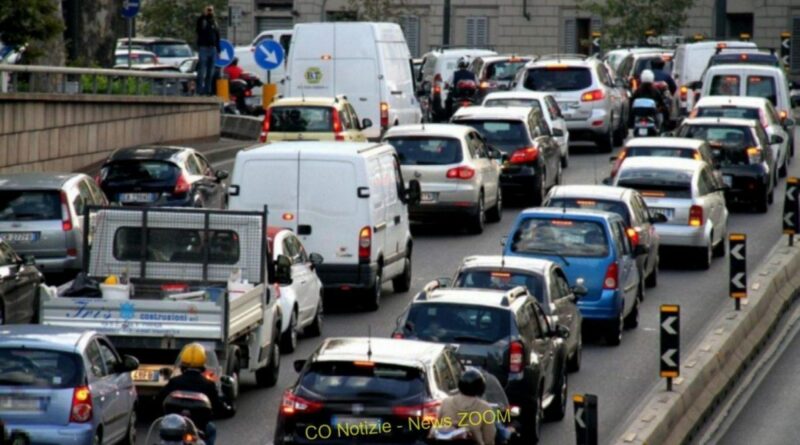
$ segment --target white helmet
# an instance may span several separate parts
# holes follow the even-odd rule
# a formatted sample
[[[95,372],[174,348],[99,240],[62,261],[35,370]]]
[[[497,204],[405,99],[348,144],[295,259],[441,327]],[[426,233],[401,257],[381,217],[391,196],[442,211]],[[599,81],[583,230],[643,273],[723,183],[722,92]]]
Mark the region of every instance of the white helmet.
[[[655,78],[653,71],[652,71],[648,69],[642,72],[640,77],[641,83],[653,83],[655,79],[654,76]]]

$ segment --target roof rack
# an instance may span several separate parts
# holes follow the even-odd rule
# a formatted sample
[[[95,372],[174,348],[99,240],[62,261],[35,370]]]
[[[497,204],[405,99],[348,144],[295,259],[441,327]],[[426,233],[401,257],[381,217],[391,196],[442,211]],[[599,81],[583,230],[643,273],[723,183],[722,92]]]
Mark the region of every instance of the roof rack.
[[[508,307],[512,302],[521,297],[524,297],[528,295],[528,291],[526,287],[522,286],[516,286],[506,292],[501,302],[501,306]]]
[[[558,53],[554,54],[550,54],[542,55],[536,58],[535,61],[551,60],[572,59],[585,60],[589,58],[590,56],[584,54],[568,53],[563,53],[559,54]]]

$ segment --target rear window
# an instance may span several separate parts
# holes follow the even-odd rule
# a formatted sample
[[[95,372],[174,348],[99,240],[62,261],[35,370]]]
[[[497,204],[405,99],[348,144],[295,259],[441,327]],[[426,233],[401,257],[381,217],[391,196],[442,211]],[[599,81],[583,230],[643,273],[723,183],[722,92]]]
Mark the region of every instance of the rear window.
[[[327,400],[343,400],[352,401],[361,400],[392,401],[404,400],[412,398],[423,398],[427,393],[425,380],[421,371],[415,368],[370,362],[365,358],[363,362],[316,362],[311,365],[309,370],[302,376],[299,386],[304,390],[318,397],[322,396]]]
[[[519,253],[525,253],[562,256],[585,257],[605,257],[610,253],[606,233],[602,225],[598,222],[561,219],[537,218],[530,218],[523,221],[513,236],[511,242],[511,251]]]
[[[709,66],[724,64],[738,64],[761,65],[780,67],[780,63],[777,57],[764,54],[728,54],[724,55],[716,55],[712,57],[709,63]]]
[[[101,171],[101,176],[104,182],[119,183],[129,182],[136,184],[147,182],[175,182],[179,173],[179,169],[176,165],[169,162],[157,161],[118,161],[105,166]]]
[[[188,58],[193,56],[192,51],[188,44],[182,43],[155,43],[147,45],[147,49],[154,53],[159,57],[177,58],[184,57]]]
[[[131,65],[142,64],[153,64],[157,62],[154,56],[147,54],[131,54]],[[128,62],[128,58],[127,54],[123,55],[119,55],[115,56],[115,65],[126,65]]]
[[[37,191],[0,190],[0,221],[27,221],[50,220],[61,220],[61,208],[60,193],[57,191]]]
[[[454,287],[507,290],[511,289],[518,286],[523,286],[527,288],[529,292],[541,299],[544,290],[543,281],[543,276],[510,270],[468,269],[460,273],[456,279]]]
[[[500,98],[496,99],[489,99],[484,102],[483,106],[490,107],[526,107],[533,108],[537,110],[542,110],[541,105],[538,99],[510,98]]]
[[[686,148],[654,147],[648,147],[638,146],[636,147],[628,147],[625,152],[626,153],[625,157],[640,157],[644,156],[657,157],[674,157],[690,159],[695,159],[695,154],[700,153],[695,150]]]
[[[461,162],[463,157],[461,143],[458,139],[452,138],[428,137],[392,137],[387,139],[387,142],[392,145],[395,149],[402,165],[438,165],[455,164]]]
[[[592,85],[592,77],[589,69],[580,67],[551,67],[535,68],[529,69],[524,82],[524,88],[535,91],[565,91],[582,90],[588,88]]]
[[[710,89],[710,95],[714,96],[717,95],[740,96],[740,80],[739,76],[733,75],[717,75],[712,78]]]
[[[505,152],[510,153],[518,149],[531,145],[530,136],[526,127],[522,121],[510,120],[480,120],[468,119],[466,120],[457,120],[456,123],[470,126],[482,134],[488,143]]]
[[[271,108],[270,131],[281,132],[333,132],[332,114],[335,110],[330,107],[312,107],[275,107]]]
[[[628,207],[622,202],[618,201],[590,199],[568,198],[559,198],[549,200],[548,207],[567,208],[594,209],[614,213],[622,217],[626,225],[630,225],[630,215]]]
[[[666,73],[672,72],[673,64],[672,59],[668,60],[664,60],[664,58],[660,56],[654,57],[640,58],[636,63],[634,69],[634,76],[639,77],[644,70],[648,69],[654,71],[658,69],[653,67],[653,60],[660,59],[664,61],[664,67],[660,69]]]
[[[211,230],[206,234],[203,230],[166,228],[152,228],[147,230],[147,245],[145,249],[148,261],[160,262],[203,263],[206,249],[208,249],[209,264],[236,264],[239,260],[240,248],[238,235],[234,231]],[[138,227],[122,227],[117,230],[114,236],[113,254],[115,259],[122,261],[141,261],[142,252],[142,229]]]
[[[513,79],[519,69],[523,67],[527,62],[527,60],[520,59],[516,61],[500,61],[488,64],[485,69],[484,79],[488,80],[503,81],[509,81]]]
[[[760,116],[759,110],[756,108],[747,108],[736,106],[727,106],[711,107],[705,106],[697,109],[697,117],[716,117],[735,118],[739,118],[759,120]]]
[[[638,190],[645,198],[649,197],[692,198],[691,187],[692,177],[691,173],[682,171],[638,168],[636,169],[624,169],[620,174],[617,185]]]
[[[775,106],[777,103],[777,97],[775,81],[774,77],[758,76],[747,76],[746,95],[752,97],[759,97],[767,99]]]
[[[510,314],[508,310],[487,306],[467,305],[448,303],[427,303],[412,305],[406,321],[411,323],[411,334],[424,341],[441,342],[490,344],[508,338],[510,334]]]
[[[708,141],[714,155],[720,166],[741,165],[745,165],[749,164],[749,159],[746,152],[746,148],[759,145],[749,127],[733,126],[728,127],[722,126],[689,125],[683,128],[680,132],[680,136],[698,139],[703,139]]]
[[[77,354],[49,350],[25,348],[10,348],[2,347],[0,351],[0,387],[29,387],[58,389],[76,387],[84,382],[84,376],[81,358]]]

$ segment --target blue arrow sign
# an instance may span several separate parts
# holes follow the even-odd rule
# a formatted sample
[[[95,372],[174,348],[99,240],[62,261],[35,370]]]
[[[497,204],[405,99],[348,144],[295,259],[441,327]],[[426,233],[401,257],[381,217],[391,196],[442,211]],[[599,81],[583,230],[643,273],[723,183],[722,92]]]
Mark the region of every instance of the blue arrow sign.
[[[229,65],[233,61],[234,55],[234,47],[228,40],[222,39],[220,41],[220,50],[215,59],[215,65],[218,67],[223,68]]]
[[[124,18],[129,18],[129,19],[134,17],[138,14],[140,6],[140,0],[123,0],[121,13]]]
[[[257,65],[266,70],[270,71],[280,66],[284,62],[285,54],[282,45],[274,40],[263,40],[254,50],[254,58]]]

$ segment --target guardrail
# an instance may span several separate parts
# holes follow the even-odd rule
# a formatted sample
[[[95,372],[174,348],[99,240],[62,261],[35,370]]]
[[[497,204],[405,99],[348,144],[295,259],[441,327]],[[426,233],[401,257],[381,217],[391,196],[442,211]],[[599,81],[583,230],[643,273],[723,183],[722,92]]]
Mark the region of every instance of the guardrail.
[[[79,94],[153,95],[166,96],[193,96],[196,91],[195,74],[144,70],[78,68],[26,65],[0,64],[0,93],[10,92],[19,93],[31,92],[42,93]]]

